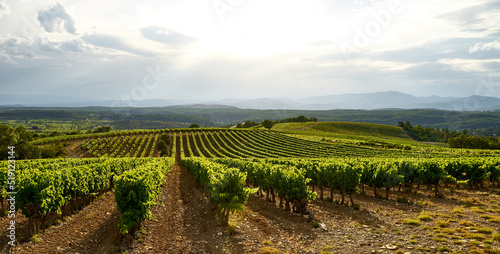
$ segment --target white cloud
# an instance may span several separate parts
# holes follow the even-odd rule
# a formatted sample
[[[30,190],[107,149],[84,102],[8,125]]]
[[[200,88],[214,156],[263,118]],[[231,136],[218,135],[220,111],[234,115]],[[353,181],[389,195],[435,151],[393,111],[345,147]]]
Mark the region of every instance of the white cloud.
[[[46,31],[50,33],[55,32],[62,32],[63,30],[69,33],[74,34],[76,33],[75,21],[66,11],[64,7],[59,3],[47,10],[38,12],[38,19],[41,25]]]
[[[474,53],[482,51],[499,50],[500,50],[500,41],[499,43],[496,39],[495,41],[487,43],[477,42],[479,43],[477,43],[469,49],[469,53]]]
[[[464,59],[442,59],[437,62],[451,66],[453,70],[465,72],[477,73],[494,72],[498,69],[498,64],[500,64],[500,59],[488,59],[484,60]],[[496,64],[496,68],[491,66],[495,66]]]
[[[0,18],[2,18],[4,16],[10,15],[11,13],[11,11],[9,7],[5,1],[4,0],[0,0]]]
[[[21,62],[29,64],[28,61],[32,59],[36,59],[49,60],[53,58],[60,57],[70,58],[63,53],[74,52],[78,53],[94,51],[94,47],[86,43],[81,39],[78,38],[64,41],[54,41],[46,38],[38,37],[31,39],[22,38],[10,36],[11,37],[0,38],[0,59],[6,59],[6,61],[14,65],[20,64]]]
[[[181,45],[193,42],[194,38],[187,36],[183,34],[163,27],[157,26],[149,26],[140,29],[141,34],[146,38],[150,40],[158,42],[169,45]]]

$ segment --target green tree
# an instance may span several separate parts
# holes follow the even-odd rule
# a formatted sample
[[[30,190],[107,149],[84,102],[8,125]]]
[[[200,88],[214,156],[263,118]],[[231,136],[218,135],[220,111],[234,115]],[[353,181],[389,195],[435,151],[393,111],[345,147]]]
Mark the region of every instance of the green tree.
[[[168,147],[164,140],[161,140],[157,143],[156,148],[159,151],[161,151],[161,156],[165,155],[166,153],[167,155],[167,151]]]
[[[262,122],[262,126],[263,126],[269,130],[274,126],[274,122],[270,120],[267,119]]]
[[[167,133],[163,133],[160,138],[163,142],[164,141],[167,146],[170,146],[172,142],[170,135]]]
[[[113,129],[112,128],[111,126],[103,126],[101,127],[97,128],[91,132],[95,133],[100,133],[109,132]]]
[[[19,139],[19,135],[15,130],[15,129],[8,125],[0,124],[0,160],[6,160],[8,156],[8,147],[11,146],[15,146]]]
[[[22,140],[16,144],[16,155],[17,159],[23,160],[24,159],[37,159],[42,158],[41,154],[41,150],[36,146],[32,144],[25,140]]]

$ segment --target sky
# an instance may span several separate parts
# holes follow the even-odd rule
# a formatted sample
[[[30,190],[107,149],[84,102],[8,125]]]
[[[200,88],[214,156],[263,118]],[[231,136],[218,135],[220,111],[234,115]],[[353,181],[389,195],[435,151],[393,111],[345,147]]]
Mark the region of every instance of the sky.
[[[467,96],[476,95],[500,97],[500,0],[457,1],[441,0],[348,0],[338,1],[316,0],[160,0],[59,0],[0,0],[0,94],[19,95],[52,95],[109,100],[171,99],[182,100],[213,100],[227,98],[302,97],[335,94],[398,91],[418,96]]]

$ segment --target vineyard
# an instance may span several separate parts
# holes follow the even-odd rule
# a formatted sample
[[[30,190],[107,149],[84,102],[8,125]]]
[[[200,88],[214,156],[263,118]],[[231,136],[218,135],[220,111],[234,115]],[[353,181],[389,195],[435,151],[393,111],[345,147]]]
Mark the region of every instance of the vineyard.
[[[300,158],[355,157],[385,157],[389,158],[404,157],[438,158],[442,157],[485,156],[492,156],[488,153],[476,154],[469,155],[469,151],[448,151],[424,149],[412,151],[401,149],[381,149],[341,143],[329,143],[312,141],[294,137],[275,132],[219,129],[203,129],[199,130],[187,129],[179,129],[175,130],[126,132],[122,135],[114,134],[92,138],[82,139],[81,148],[93,157],[108,157],[112,158],[135,157],[158,157],[159,155],[155,148],[162,134],[168,134],[173,143],[169,146],[168,156],[170,157],[176,154],[176,148],[180,151],[181,157],[230,158],[279,158],[283,157]]]
[[[133,250],[139,253],[193,251],[200,247],[207,253],[249,253],[270,251],[289,252],[299,249],[312,253],[344,253],[343,247],[362,251],[380,250],[384,253],[396,253],[405,249],[431,252],[439,249],[477,253],[498,253],[500,245],[500,189],[500,158],[494,153],[481,153],[465,150],[432,150],[378,149],[340,143],[317,142],[269,131],[218,129],[171,129],[167,130],[121,132],[75,137],[71,140],[56,137],[36,142],[40,145],[55,142],[78,142],[77,148],[94,158],[74,159],[53,159],[16,162],[15,185],[7,185],[10,176],[6,162],[0,162],[3,203],[7,203],[11,191],[16,191],[15,211],[24,231],[20,253],[43,253],[50,248],[50,240],[36,245],[36,235],[50,239],[50,226],[69,216],[92,216],[90,211],[102,211],[106,230],[96,232],[91,241],[99,241],[97,236],[116,235],[95,246],[113,246],[104,253]],[[78,244],[66,246],[62,249],[87,253],[84,237]],[[156,146],[168,136],[166,157],[162,157]],[[159,236],[175,237],[175,241],[161,241]],[[461,221],[446,214],[452,210]],[[355,236],[348,232],[349,228],[360,234]],[[2,249],[8,246],[6,241],[0,241]],[[196,222],[198,217],[204,217],[204,222]],[[318,125],[318,129],[331,127]],[[102,203],[101,208],[91,208]]]

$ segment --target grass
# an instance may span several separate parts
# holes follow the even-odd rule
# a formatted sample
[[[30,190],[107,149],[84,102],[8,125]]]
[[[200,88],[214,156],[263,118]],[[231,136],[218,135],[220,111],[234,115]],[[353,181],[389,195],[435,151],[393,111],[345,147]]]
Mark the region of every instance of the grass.
[[[491,221],[492,220],[494,220],[494,217],[490,215],[486,214],[481,214],[480,217]]]
[[[500,253],[500,249],[493,249],[489,247],[485,247],[487,248],[483,248],[483,252],[489,254],[496,254]]]
[[[439,246],[437,250],[441,252],[449,252],[452,250],[448,248],[449,247],[443,246]]]
[[[466,211],[462,208],[456,208],[452,210],[452,213],[456,214],[454,215],[458,215],[460,216],[464,214],[465,212]]]
[[[331,246],[326,246],[322,248],[321,253],[322,254],[327,254],[334,253],[334,251],[335,247]]]
[[[436,237],[432,239],[436,242],[449,242],[447,240],[443,238]]]
[[[484,205],[475,197],[471,197],[467,198],[463,198],[459,200],[463,205],[465,207],[480,206]]]
[[[495,231],[491,228],[487,227],[480,228],[476,227],[471,227],[471,230],[475,230],[479,232],[480,233],[490,234],[494,232]]]
[[[489,218],[490,223],[491,222],[500,223],[500,216],[496,216]]]
[[[468,239],[473,239],[482,240],[487,239],[487,238],[484,234],[480,233],[464,233],[463,236]]]
[[[492,233],[491,239],[500,243],[500,233],[494,233],[493,235]]]
[[[479,246],[481,243],[478,241],[472,241],[467,243],[469,244],[467,245],[472,246]]]
[[[419,226],[421,224],[419,220],[413,219],[403,219],[402,223],[409,225],[415,226]]]
[[[420,214],[417,219],[421,221],[429,221],[433,219],[433,213],[428,212],[424,210],[420,213]]]
[[[431,250],[432,249],[422,247],[419,247],[415,248],[415,250],[420,251],[430,252]]]
[[[405,132],[396,126],[378,124],[351,122],[321,122],[313,127],[314,122],[308,122],[306,123],[280,123],[273,126],[272,130],[281,132],[293,136],[313,141],[333,143],[340,143],[361,146],[367,146],[375,148],[390,148],[403,149],[409,147],[423,149],[444,149],[438,146],[443,143],[433,144],[429,144],[425,142],[415,141],[407,136]]]
[[[37,234],[36,234],[31,237],[31,241],[34,243],[38,243],[40,240],[40,236],[43,234],[39,233]]]
[[[463,231],[463,229],[459,228],[442,228],[440,231],[441,233],[450,234],[450,235],[453,234],[458,233]]]
[[[481,208],[477,206],[472,206],[474,207],[470,207],[470,209],[472,212],[479,213],[486,213],[486,211]]]
[[[475,224],[469,221],[463,220],[462,219],[459,223],[459,225],[466,226],[470,226],[468,227],[473,226],[475,225]]]
[[[434,223],[436,223],[436,226],[443,228],[444,227],[448,227],[449,225],[449,221],[438,220]]]
[[[484,252],[474,248],[472,248],[469,250],[470,251],[466,253],[470,254],[484,254]]]
[[[394,230],[396,235],[402,235],[402,232],[397,228]]]
[[[266,247],[268,246],[261,248],[259,251],[260,254],[277,254],[282,253],[279,250],[272,247]]]

